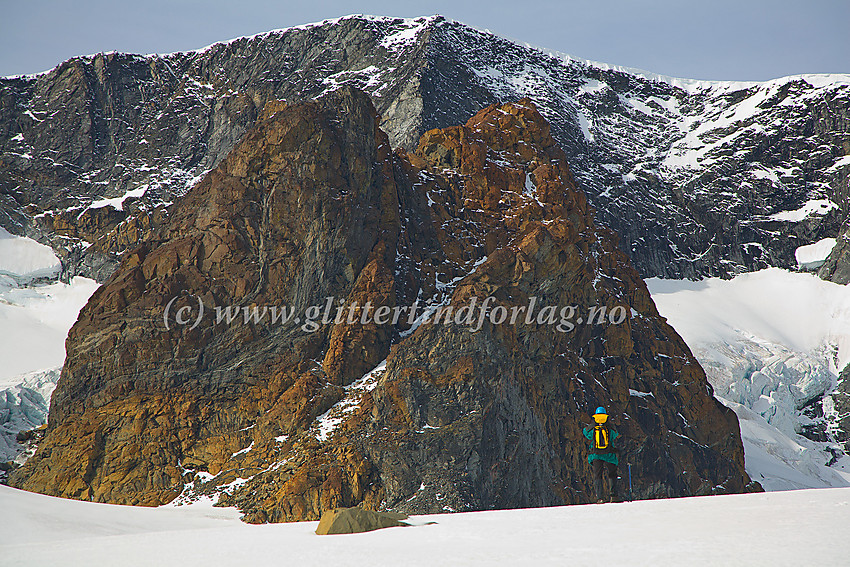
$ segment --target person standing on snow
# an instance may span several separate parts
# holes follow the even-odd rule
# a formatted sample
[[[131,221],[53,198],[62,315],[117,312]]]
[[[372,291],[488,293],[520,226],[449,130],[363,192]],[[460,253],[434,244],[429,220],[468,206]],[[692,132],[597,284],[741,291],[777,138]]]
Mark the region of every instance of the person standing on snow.
[[[587,458],[591,465],[594,482],[594,488],[598,504],[604,502],[603,495],[603,472],[606,471],[610,483],[609,502],[619,501],[618,492],[618,462],[617,450],[613,445],[614,440],[619,436],[618,432],[612,429],[606,424],[608,417],[604,407],[598,407],[593,417],[596,424],[583,429],[583,434],[590,442],[590,453]]]

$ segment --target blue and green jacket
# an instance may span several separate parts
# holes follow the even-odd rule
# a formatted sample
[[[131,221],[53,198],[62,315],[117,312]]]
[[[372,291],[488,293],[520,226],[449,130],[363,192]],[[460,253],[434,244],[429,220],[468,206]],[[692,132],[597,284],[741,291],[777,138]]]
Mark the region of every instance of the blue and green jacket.
[[[593,452],[593,436],[594,426],[593,426],[583,428],[583,435],[590,441],[589,445],[590,453],[588,456],[588,462],[591,463],[596,460],[601,460],[618,466],[618,457],[616,452],[614,451],[603,453],[597,453]],[[614,441],[619,435],[617,431],[609,428],[609,442],[611,447],[613,447]]]

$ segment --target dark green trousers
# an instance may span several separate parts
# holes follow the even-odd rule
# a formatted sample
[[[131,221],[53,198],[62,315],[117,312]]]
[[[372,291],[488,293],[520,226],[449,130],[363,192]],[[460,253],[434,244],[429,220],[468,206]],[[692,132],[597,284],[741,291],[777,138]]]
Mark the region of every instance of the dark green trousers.
[[[607,462],[600,459],[595,459],[591,464],[594,482],[594,487],[597,501],[604,500],[604,485],[603,472],[607,472],[607,477],[610,485],[609,500],[614,502],[618,497],[618,468],[616,464]]]

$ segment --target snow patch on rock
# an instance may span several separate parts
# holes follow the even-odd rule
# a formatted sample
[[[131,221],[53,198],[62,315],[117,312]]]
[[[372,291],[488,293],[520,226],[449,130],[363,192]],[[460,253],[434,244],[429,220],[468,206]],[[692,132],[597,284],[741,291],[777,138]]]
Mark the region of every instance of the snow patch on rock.
[[[815,199],[807,202],[797,209],[790,211],[784,211],[773,214],[770,218],[777,220],[791,222],[799,222],[807,218],[812,215],[824,215],[834,209],[838,209],[838,205],[827,199]]]
[[[128,191],[123,196],[115,198],[107,198],[94,201],[88,207],[93,209],[98,208],[102,208],[107,206],[111,206],[117,210],[122,211],[124,201],[130,198],[139,198],[143,197],[147,190],[148,186],[144,185],[142,187]]]
[[[824,238],[812,244],[806,245],[799,247],[795,250],[795,256],[799,268],[808,271],[815,270],[821,267],[838,241],[834,238]]]
[[[385,372],[386,368],[386,359],[353,383],[345,387],[346,392],[344,397],[316,419],[315,427],[317,440],[321,442],[327,441],[340,425],[344,422],[348,415],[359,407],[362,400],[363,395],[374,389],[377,385],[378,381]]]

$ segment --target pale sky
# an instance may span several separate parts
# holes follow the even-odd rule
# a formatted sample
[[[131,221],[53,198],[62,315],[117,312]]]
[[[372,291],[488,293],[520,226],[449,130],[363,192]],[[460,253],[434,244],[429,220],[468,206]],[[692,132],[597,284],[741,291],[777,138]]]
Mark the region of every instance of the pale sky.
[[[511,38],[585,58],[684,78],[740,80],[763,80],[800,73],[850,73],[850,0],[517,0],[409,2],[376,0],[275,2],[267,0],[139,0],[132,2],[97,0],[0,0],[0,76],[44,71],[73,56],[114,50],[138,53],[161,53],[199,48],[218,41],[354,13],[407,17],[437,14]]]

